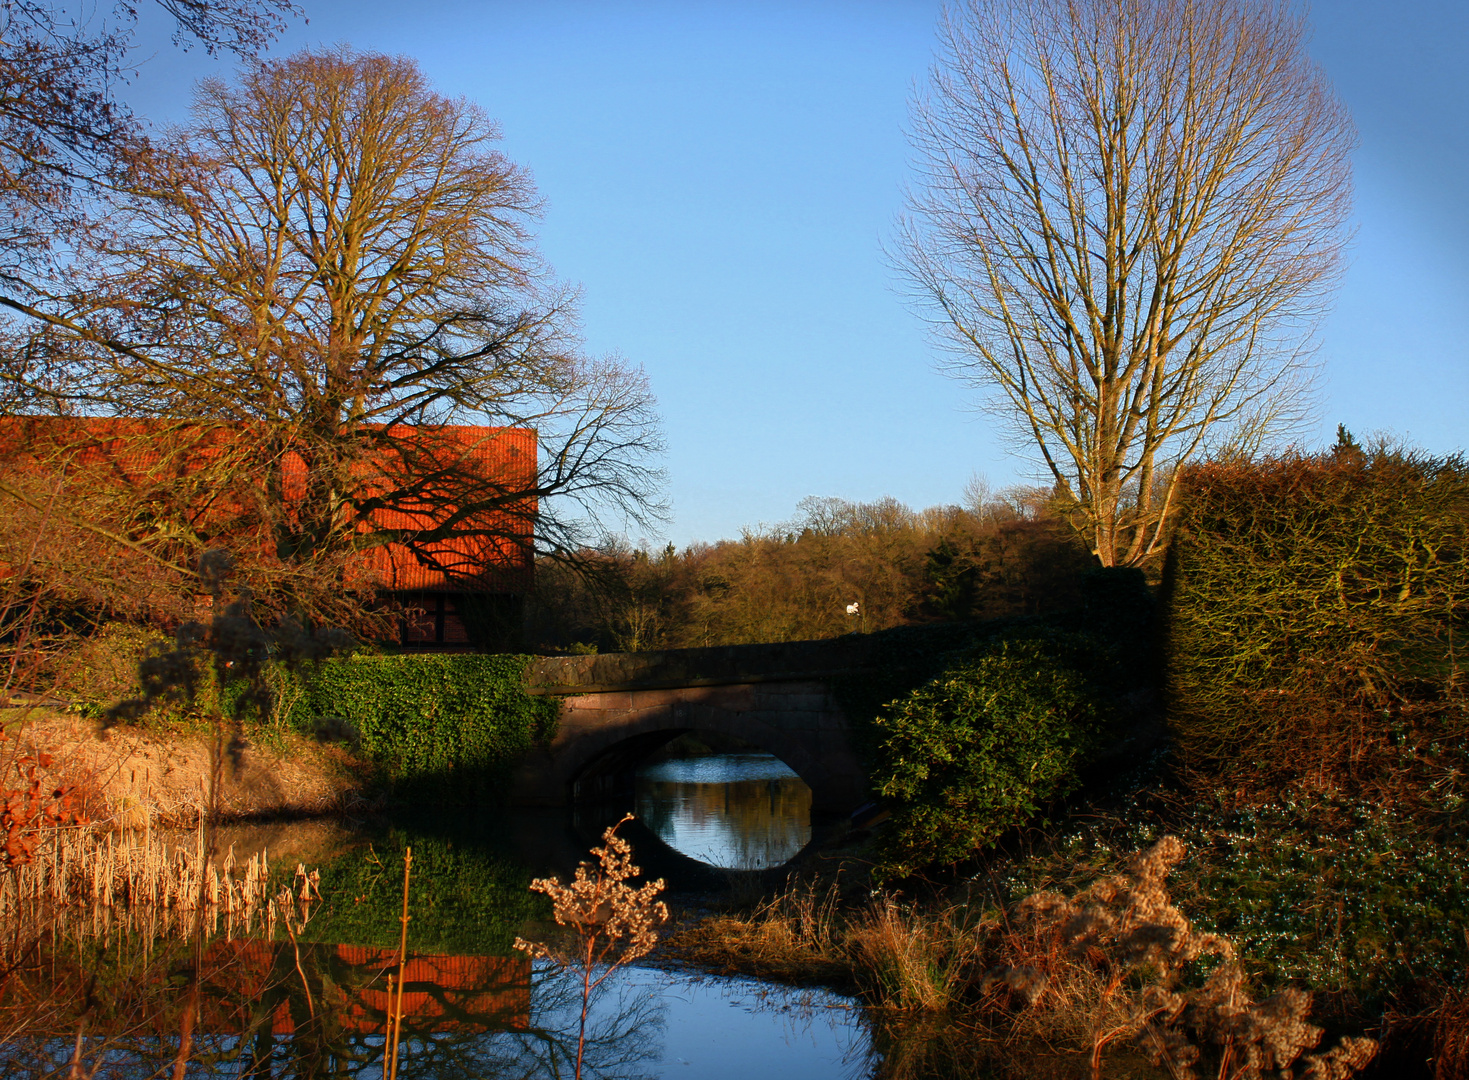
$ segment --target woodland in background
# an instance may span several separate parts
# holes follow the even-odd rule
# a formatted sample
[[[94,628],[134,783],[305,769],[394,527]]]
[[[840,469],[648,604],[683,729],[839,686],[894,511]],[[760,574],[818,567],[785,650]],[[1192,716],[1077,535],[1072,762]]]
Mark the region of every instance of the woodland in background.
[[[581,553],[580,566],[544,559],[537,565],[537,587],[525,614],[525,645],[535,651],[631,651],[818,639],[936,621],[1042,614],[1073,606],[1080,577],[1096,563],[1045,489],[1015,488],[992,494],[981,484],[972,484],[964,506],[941,506],[915,512],[891,497],[868,503],[813,497],[802,500],[792,521],[745,531],[739,539],[654,552],[626,545]]]

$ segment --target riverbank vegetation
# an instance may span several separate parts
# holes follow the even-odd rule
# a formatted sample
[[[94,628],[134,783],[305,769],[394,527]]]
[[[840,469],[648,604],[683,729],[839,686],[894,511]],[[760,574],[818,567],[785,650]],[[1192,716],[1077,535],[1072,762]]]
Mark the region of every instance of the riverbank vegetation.
[[[526,752],[550,739],[558,718],[557,698],[527,694],[524,673],[532,658],[524,655],[342,653],[296,662],[286,653],[261,665],[259,686],[219,682],[202,652],[181,664],[199,691],[192,701],[161,695],[127,725],[110,725],[101,739],[97,723],[119,699],[140,699],[139,659],[174,651],[166,639],[125,630],[90,643],[88,675],[73,683],[79,717],[46,710],[16,710],[12,717],[28,745],[43,748],[91,777],[119,817],[138,825],[140,814],[167,824],[191,824],[201,810],[201,793],[210,776],[210,746],[217,712],[230,717],[238,738],[228,769],[218,777],[218,801],[224,817],[297,816],[378,804],[383,798],[440,803],[499,799],[495,788]],[[250,694],[260,695],[264,708],[238,708]]]
[[[1103,1059],[1110,1044],[1138,1041],[1155,1065],[1174,1075],[1191,1075],[1198,1065],[1225,1078],[1300,1065],[1304,1076],[1349,1077],[1375,1054],[1376,1042],[1354,1035],[1320,1048],[1325,1029],[1309,1023],[1313,995],[1287,985],[1255,1001],[1234,945],[1226,936],[1197,929],[1171,898],[1165,880],[1187,850],[1176,837],[1166,836],[1128,860],[1125,872],[1109,875],[1073,892],[1037,891],[1000,907],[973,896],[921,912],[888,894],[846,915],[837,905],[835,888],[824,895],[808,884],[767,902],[747,916],[711,920],[673,942],[674,949],[695,962],[715,963],[735,957],[767,976],[813,976],[844,982],[889,1013],[943,1013],[991,1041],[1032,1039],[1085,1051],[1091,1076],[1103,1076]]]

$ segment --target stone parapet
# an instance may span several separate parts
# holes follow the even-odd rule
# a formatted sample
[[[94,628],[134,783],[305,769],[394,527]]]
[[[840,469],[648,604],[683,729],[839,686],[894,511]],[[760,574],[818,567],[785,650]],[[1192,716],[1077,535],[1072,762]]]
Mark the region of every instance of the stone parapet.
[[[600,690],[681,688],[830,677],[860,670],[874,647],[870,638],[855,636],[815,641],[670,650],[652,652],[539,658],[532,662],[527,677],[531,693],[567,695]]]

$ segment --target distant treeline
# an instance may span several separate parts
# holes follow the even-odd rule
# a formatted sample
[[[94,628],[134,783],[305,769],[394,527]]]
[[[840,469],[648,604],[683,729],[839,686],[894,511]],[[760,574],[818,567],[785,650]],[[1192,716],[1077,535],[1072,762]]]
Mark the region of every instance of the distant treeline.
[[[625,544],[583,553],[580,569],[546,559],[537,566],[537,589],[526,611],[526,644],[532,649],[626,651],[815,639],[941,620],[1045,613],[1073,604],[1078,577],[1096,564],[1074,531],[1056,512],[1045,489],[1015,488],[993,495],[972,484],[966,504],[915,511],[888,497],[868,504],[814,497],[802,500],[792,521],[745,532],[738,540],[651,551]]]

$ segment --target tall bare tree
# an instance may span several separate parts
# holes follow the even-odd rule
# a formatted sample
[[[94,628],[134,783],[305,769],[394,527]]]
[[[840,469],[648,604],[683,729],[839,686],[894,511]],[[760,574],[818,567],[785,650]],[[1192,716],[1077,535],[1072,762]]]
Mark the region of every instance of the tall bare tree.
[[[948,350],[947,371],[981,390],[983,403],[1011,422],[1020,442],[1035,448],[1103,565],[1138,565],[1160,549],[1179,464],[1199,452],[1251,448],[1299,417],[1315,325],[1338,274],[1349,207],[1353,125],[1322,73],[1307,56],[1305,18],[1291,0],[957,0],[941,21],[941,51],[911,121],[920,172],[900,234],[900,258]]]
[[[97,5],[47,0],[20,0],[0,5],[0,305],[16,311],[36,299],[34,288],[51,289],[56,275],[65,270],[81,233],[93,219],[95,204],[118,178],[122,163],[143,141],[142,129],[118,94],[129,66],[138,9],[131,4]],[[175,21],[175,44],[252,56],[274,38],[297,9],[287,0],[158,0],[157,6]]]
[[[1,485],[6,503],[0,540],[9,608],[20,595],[30,604],[44,602],[50,620],[74,600],[100,612],[143,604],[156,611],[167,605],[165,581],[176,586],[166,560],[149,559],[105,527],[118,517],[97,514],[107,495],[84,483],[70,484],[60,471],[15,467],[22,427],[8,423],[15,415],[68,409],[66,374],[52,365],[63,342],[33,332],[32,308],[65,287],[77,268],[77,256],[104,218],[130,161],[146,144],[145,130],[129,109],[124,95],[140,18],[161,15],[173,23],[175,46],[253,58],[300,11],[288,0],[158,0],[150,5],[81,3],[76,0],[18,0],[0,5],[0,418]]]
[[[131,167],[129,203],[97,251],[99,274],[32,307],[72,358],[68,386],[108,411],[243,433],[207,458],[217,487],[266,522],[274,551],[289,565],[320,563],[366,547],[399,543],[439,569],[473,576],[475,566],[453,564],[468,543],[491,553],[504,543],[570,550],[600,512],[641,523],[657,512],[659,434],[643,374],[614,358],[588,358],[578,348],[573,293],[549,279],[529,233],[540,206],[529,177],[496,150],[497,129],[477,106],[435,94],[411,60],[336,50],[301,54],[244,69],[233,83],[206,79],[197,91],[192,123],[164,134]],[[442,424],[535,430],[540,454],[511,467],[483,466],[525,448],[491,431],[471,454]]]

